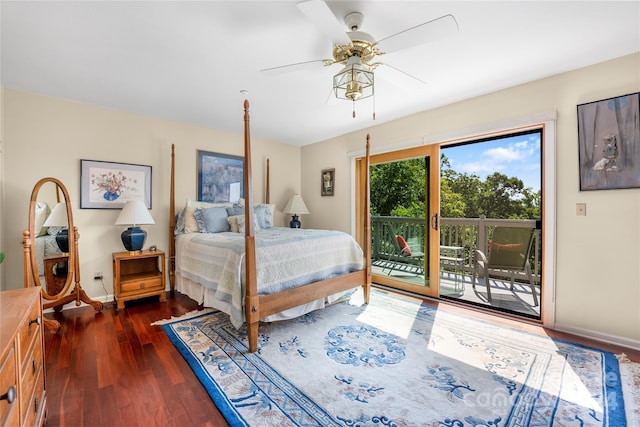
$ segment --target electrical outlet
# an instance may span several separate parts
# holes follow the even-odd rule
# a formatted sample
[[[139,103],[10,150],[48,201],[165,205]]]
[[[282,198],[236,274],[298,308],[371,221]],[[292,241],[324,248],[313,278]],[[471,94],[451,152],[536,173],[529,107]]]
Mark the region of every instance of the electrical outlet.
[[[103,278],[102,272],[95,272],[94,275],[94,280],[102,280]]]

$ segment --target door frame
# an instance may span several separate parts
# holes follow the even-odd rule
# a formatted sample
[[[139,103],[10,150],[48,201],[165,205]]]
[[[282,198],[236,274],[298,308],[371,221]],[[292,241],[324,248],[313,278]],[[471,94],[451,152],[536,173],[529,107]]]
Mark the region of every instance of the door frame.
[[[545,289],[541,303],[541,321],[544,327],[554,329],[556,325],[556,280],[556,186],[556,152],[557,148],[556,125],[558,114],[556,109],[550,109],[524,116],[486,123],[482,123],[460,129],[456,129],[440,133],[428,134],[401,141],[388,141],[380,145],[372,146],[371,154],[390,152],[426,145],[443,145],[458,141],[475,139],[483,135],[506,132],[517,128],[544,125],[542,156],[543,160],[542,183],[544,197],[542,215],[544,224],[543,247],[542,256],[543,268],[542,272]],[[351,177],[350,188],[356,190],[351,192],[351,224],[352,234],[356,236],[356,208],[357,204],[356,171],[356,158],[364,156],[364,150],[357,149],[348,153],[351,160]],[[371,144],[375,144],[374,137]]]
[[[370,155],[370,165],[428,157],[430,158],[427,181],[430,185],[426,189],[426,202],[429,212],[425,212],[425,260],[429,264],[425,266],[425,285],[419,285],[381,275],[375,275],[375,282],[383,285],[429,297],[439,298],[439,212],[440,190],[440,175],[439,166],[440,148],[438,144],[432,144]],[[356,158],[356,173],[358,177],[356,184],[356,230],[361,230],[363,218],[361,214],[364,210],[363,203],[367,200],[364,196],[365,173],[362,158]],[[362,243],[362,237],[357,235],[358,241]]]

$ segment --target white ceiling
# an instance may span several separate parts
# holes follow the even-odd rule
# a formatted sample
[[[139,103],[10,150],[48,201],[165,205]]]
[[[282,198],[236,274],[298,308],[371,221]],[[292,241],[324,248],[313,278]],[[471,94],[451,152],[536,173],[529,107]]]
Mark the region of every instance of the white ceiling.
[[[3,86],[47,95],[234,132],[242,132],[242,100],[250,99],[252,136],[302,146],[407,115],[640,51],[640,1],[501,1],[327,1],[339,21],[349,12],[360,11],[365,18],[362,28],[377,40],[446,14],[454,14],[460,29],[457,35],[379,57],[380,61],[426,81],[424,85],[385,65],[376,70],[375,122],[371,98],[356,103],[356,119],[352,118],[352,103],[331,98],[331,78],[342,66],[323,67],[319,64],[306,70],[267,76],[260,69],[331,57],[331,43],[301,12],[294,1],[217,1],[173,2],[126,1],[0,2],[1,34],[1,81]]]

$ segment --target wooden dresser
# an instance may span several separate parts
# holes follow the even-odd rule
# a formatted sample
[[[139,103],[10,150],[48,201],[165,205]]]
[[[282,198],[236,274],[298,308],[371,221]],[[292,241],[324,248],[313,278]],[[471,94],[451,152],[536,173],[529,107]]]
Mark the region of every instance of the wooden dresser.
[[[42,426],[45,420],[46,406],[42,309],[40,287],[0,291],[0,426]]]

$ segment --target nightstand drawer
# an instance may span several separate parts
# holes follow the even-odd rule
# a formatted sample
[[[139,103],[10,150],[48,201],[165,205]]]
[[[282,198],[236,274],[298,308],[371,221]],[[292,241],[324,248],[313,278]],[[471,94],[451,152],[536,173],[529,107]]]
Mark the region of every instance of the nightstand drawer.
[[[143,290],[150,290],[159,289],[163,288],[163,282],[161,277],[149,277],[151,278],[141,280],[121,282],[120,291],[124,293],[127,292],[133,292]]]

